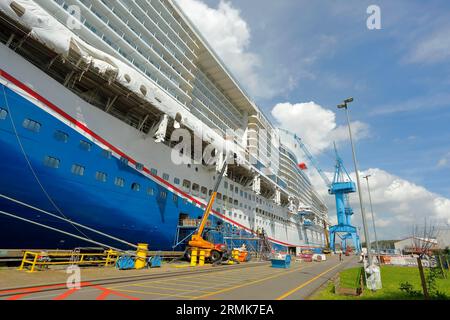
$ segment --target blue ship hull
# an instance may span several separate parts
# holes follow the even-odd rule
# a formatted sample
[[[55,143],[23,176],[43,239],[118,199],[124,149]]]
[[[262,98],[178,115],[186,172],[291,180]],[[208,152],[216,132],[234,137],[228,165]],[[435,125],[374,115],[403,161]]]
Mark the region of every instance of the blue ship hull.
[[[4,195],[58,215],[62,214],[69,219],[133,243],[144,242],[150,244],[150,248],[169,251],[174,243],[180,213],[195,217],[201,216],[202,209],[179,197],[135,169],[123,164],[120,160],[114,157],[105,157],[102,148],[92,143],[89,151],[80,148],[80,141],[86,138],[59,120],[5,86],[0,85],[0,107],[7,112],[5,119],[0,120],[0,194]],[[0,214],[0,248],[72,248],[78,246],[93,246],[90,243],[9,217]],[[124,245],[79,228],[5,199],[0,197],[0,210],[82,236],[86,235],[90,238],[112,246],[124,247]],[[22,126],[25,119],[36,121],[41,125],[39,132],[32,131]],[[58,168],[44,166],[44,159],[49,156],[60,160]],[[73,164],[81,165],[85,168],[83,176],[72,174],[71,169]],[[55,132],[59,130],[67,134],[68,138],[66,142],[55,139]],[[96,180],[96,171],[107,173],[106,182]],[[115,177],[122,177],[125,181],[124,187],[114,185]],[[139,191],[132,190],[131,183],[137,183],[141,186]],[[146,192],[149,188],[153,189],[153,195]]]

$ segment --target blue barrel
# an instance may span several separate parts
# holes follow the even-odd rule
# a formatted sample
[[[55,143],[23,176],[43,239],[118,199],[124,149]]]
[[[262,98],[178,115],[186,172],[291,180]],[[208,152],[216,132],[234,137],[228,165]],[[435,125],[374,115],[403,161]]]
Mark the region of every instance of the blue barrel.
[[[116,268],[120,270],[125,270],[134,269],[135,267],[135,260],[133,257],[125,255],[123,255],[118,258],[116,262]]]
[[[157,255],[158,256],[150,257],[148,260],[148,267],[151,268],[161,267],[161,257]]]

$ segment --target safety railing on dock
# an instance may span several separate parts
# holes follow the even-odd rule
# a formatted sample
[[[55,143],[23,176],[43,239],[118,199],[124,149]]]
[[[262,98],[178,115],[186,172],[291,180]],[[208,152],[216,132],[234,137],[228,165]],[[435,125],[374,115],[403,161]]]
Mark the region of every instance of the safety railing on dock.
[[[97,265],[110,266],[114,265],[117,259],[120,254],[113,250],[108,250],[102,253],[58,252],[43,252],[25,251],[22,260],[19,270],[30,269],[26,272],[35,272],[37,268],[41,269],[46,268],[49,266],[74,265]]]

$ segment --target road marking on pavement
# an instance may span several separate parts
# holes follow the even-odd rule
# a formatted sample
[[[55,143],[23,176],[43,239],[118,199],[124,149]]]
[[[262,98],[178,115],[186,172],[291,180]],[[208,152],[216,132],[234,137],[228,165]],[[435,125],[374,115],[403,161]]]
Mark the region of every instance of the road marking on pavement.
[[[186,289],[172,288],[161,286],[149,285],[133,284],[129,286],[134,286],[146,288],[152,288],[166,290],[171,291],[188,292],[197,291],[207,293],[212,293],[212,291],[208,291],[195,289],[190,289],[192,290]]]
[[[206,276],[212,276],[212,272],[198,273],[194,273],[193,271],[193,274],[186,274],[180,275],[178,274],[171,278],[166,278],[162,280],[161,278],[157,278],[146,281],[140,282],[139,283],[143,284],[161,281],[167,282],[168,281],[176,281],[182,279],[187,279],[185,278],[196,280]],[[243,271],[240,269],[233,269],[229,270],[223,270],[215,271],[214,274],[215,278],[218,275],[232,272],[237,271]],[[115,288],[125,287],[129,285],[127,284],[123,284],[125,285],[114,285]],[[267,265],[261,265],[263,266],[250,267],[253,268],[260,268],[265,266]],[[194,283],[198,286],[198,281]]]
[[[221,284],[229,284],[230,282],[234,282],[238,280],[234,279],[228,278],[223,278],[221,275],[219,279],[217,279],[217,276],[211,276],[207,277],[201,278],[196,279],[195,283],[197,284],[201,281],[214,281],[214,283]],[[174,279],[174,283],[175,282],[178,280]],[[185,281],[184,279],[183,281]]]
[[[196,287],[201,283],[209,279],[197,279],[194,281],[193,279],[192,281],[183,279],[171,279],[167,281],[167,284],[175,285],[178,283],[190,284],[195,287]],[[223,281],[219,281],[218,285],[219,284],[220,284],[224,285]]]
[[[132,293],[138,294],[153,295],[166,296],[173,297],[192,298],[194,297],[192,296],[177,294],[169,294],[153,292],[145,291],[134,290],[120,289],[116,289],[116,291],[120,291]]]
[[[198,287],[198,282],[194,283],[190,282],[191,283],[183,283],[179,282],[175,283],[168,283],[168,281],[158,280],[152,280],[154,281],[138,282],[137,284],[142,286],[146,285],[161,284],[164,286],[171,285],[175,285],[178,287],[185,287],[188,289],[190,288],[189,292],[190,291],[203,291],[205,290],[199,290],[195,289]],[[131,283],[127,283],[127,284],[112,286],[109,288],[123,288],[135,285],[135,283],[129,284]],[[205,291],[207,292],[212,292],[210,291]]]
[[[48,300],[52,299],[55,300],[55,299],[58,295],[58,293],[52,292],[46,292],[46,294],[35,294],[31,296],[23,298],[22,300]],[[95,289],[87,288],[78,289],[80,290],[80,293],[82,289],[82,293],[85,294],[88,292],[90,293],[97,292],[98,292],[98,290],[94,288]]]
[[[330,268],[316,276],[299,286],[295,288],[276,298],[276,300],[281,300],[291,295],[304,287],[320,278],[322,276],[341,265],[341,263],[338,264]]]
[[[190,288],[195,287],[193,288],[198,287],[197,286],[191,283],[190,284],[184,283],[178,282],[180,283],[176,283],[177,286],[185,287],[189,287]],[[153,281],[155,282],[145,283],[142,284],[148,284],[152,285],[150,284],[154,283],[166,285],[169,284],[165,281]],[[193,290],[195,289],[191,289]],[[197,284],[198,286],[198,283]]]
[[[72,288],[61,294],[53,298],[53,300],[64,300],[79,290],[78,288]]]
[[[278,273],[274,275],[257,280],[226,288],[219,290],[213,293],[208,294],[192,298],[195,299],[202,299],[215,295],[222,293],[240,288],[247,286],[265,281],[285,275],[305,269],[302,265],[301,267],[295,269],[287,272]]]

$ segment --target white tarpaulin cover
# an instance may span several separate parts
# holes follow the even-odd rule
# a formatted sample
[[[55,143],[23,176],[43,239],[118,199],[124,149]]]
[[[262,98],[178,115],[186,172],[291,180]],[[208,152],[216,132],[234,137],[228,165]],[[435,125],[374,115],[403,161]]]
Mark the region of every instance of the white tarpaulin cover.
[[[237,151],[235,142],[224,140],[221,135],[207,126],[176,100],[161,90],[158,86],[139,71],[116,58],[90,45],[77,36],[68,28],[62,24],[32,0],[0,0],[0,10],[22,25],[31,30],[29,36],[43,44],[63,57],[68,57],[69,53],[76,52],[86,64],[93,66],[100,74],[114,77],[120,84],[147,100],[163,112],[174,119],[178,113],[181,117],[181,123],[193,131],[196,135],[219,149],[234,150],[238,155],[238,164],[245,163],[242,146]]]
[[[365,269],[367,278],[366,279],[366,283],[368,288],[372,290],[378,290],[382,288],[381,274],[380,269],[378,266],[372,264],[372,265],[368,267]]]

